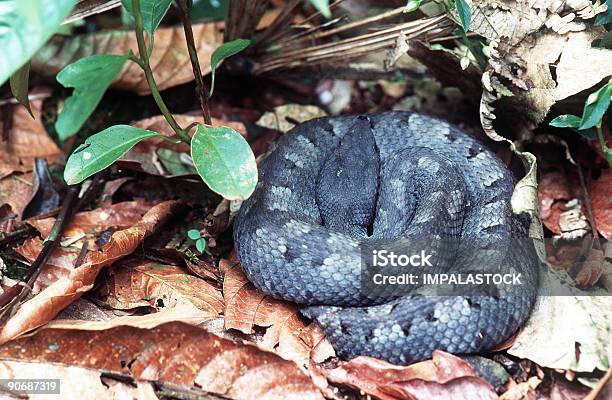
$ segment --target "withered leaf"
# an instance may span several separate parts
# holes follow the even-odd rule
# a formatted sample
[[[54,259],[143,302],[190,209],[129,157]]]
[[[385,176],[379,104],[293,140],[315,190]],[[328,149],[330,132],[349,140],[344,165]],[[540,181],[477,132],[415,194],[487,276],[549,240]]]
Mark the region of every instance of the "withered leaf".
[[[62,277],[47,287],[38,294],[21,305],[13,316],[9,319],[0,332],[0,342],[3,343],[46,323],[71,303],[93,287],[94,281],[101,269],[134,252],[142,243],[145,238],[156,231],[183,205],[178,201],[166,201],[155,206],[145,214],[141,220],[129,228],[115,232],[108,243],[99,251],[93,251],[88,253],[82,265],[77,268],[70,270],[68,275]]]
[[[300,370],[293,362],[285,360],[273,353],[264,351],[252,345],[236,343],[209,333],[200,328],[176,322],[162,325],[151,330],[147,330],[124,326],[102,331],[85,331],[45,328],[35,335],[9,342],[0,348],[0,359],[33,360],[85,367],[127,375],[139,380],[152,380],[190,386],[198,384],[203,390],[232,398],[249,399],[323,399],[309,377]]]
[[[436,350],[432,359],[407,366],[398,366],[374,358],[361,356],[351,360],[338,368],[327,371],[327,376],[330,381],[355,387],[370,395],[386,400],[443,398],[448,399],[496,399],[497,395],[491,385],[476,375],[474,369],[465,361],[451,354]]]
[[[95,54],[114,54],[121,55],[126,54],[131,50],[137,54],[136,37],[132,31],[111,31],[107,32],[96,32],[73,36],[55,36],[32,60],[32,70],[48,76],[54,76],[65,66],[80,58]],[[182,26],[159,28],[155,34],[155,45],[150,59],[150,63],[158,86],[162,90],[188,82],[194,79],[186,44],[185,34]],[[206,74],[210,72],[210,57],[213,51],[223,43],[222,23],[211,22],[194,24],[193,31],[202,73]],[[115,88],[133,91],[139,94],[149,94],[150,90],[142,70],[139,66],[132,62],[128,62],[119,76],[111,86]]]
[[[189,274],[178,266],[161,264],[139,259],[133,259],[119,264],[111,272],[99,292],[106,304],[115,309],[128,309],[145,306],[150,306],[158,309],[171,308],[181,304],[190,304],[214,317],[218,316],[224,309],[223,299],[219,290],[208,281]]]

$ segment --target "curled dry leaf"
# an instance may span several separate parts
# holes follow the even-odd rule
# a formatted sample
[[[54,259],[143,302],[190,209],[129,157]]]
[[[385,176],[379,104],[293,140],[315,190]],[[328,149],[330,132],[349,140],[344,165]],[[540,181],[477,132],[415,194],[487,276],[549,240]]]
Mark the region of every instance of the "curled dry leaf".
[[[254,326],[267,327],[266,332],[259,344],[266,349],[272,350],[278,345],[277,352],[283,357],[294,361],[303,366],[309,366],[311,357],[320,362],[334,355],[331,346],[319,330],[314,326],[307,326],[302,318],[296,305],[269,297],[255,287],[246,277],[236,260],[221,259],[220,264],[220,270],[224,274],[223,289],[223,295],[226,303],[225,312],[225,329],[236,329],[246,334],[254,334]]]
[[[12,212],[16,214],[20,217],[30,200],[32,195],[32,175],[31,171],[26,173],[14,173],[0,179],[0,206],[7,204],[10,206]]]
[[[550,230],[557,235],[561,233],[559,223],[560,215],[566,202],[577,196],[576,190],[577,186],[574,184],[570,184],[566,175],[557,171],[545,173],[540,179],[538,189],[538,195],[540,214],[544,225]]]
[[[122,55],[126,54],[131,50],[137,54],[136,37],[132,31],[112,31],[108,32],[98,32],[72,36],[55,36],[32,60],[31,70],[47,76],[54,76],[65,66],[80,58],[96,54],[113,54]],[[159,28],[155,34],[154,49],[150,59],[150,63],[158,86],[160,90],[186,83],[194,79],[186,44],[185,34],[182,26]],[[222,23],[212,22],[193,24],[193,33],[203,75],[210,72],[210,58],[213,51],[223,43]],[[133,91],[139,94],[149,94],[150,90],[143,71],[139,66],[132,62],[128,62],[111,87]]]
[[[145,238],[155,232],[183,205],[178,201],[166,201],[155,206],[146,213],[141,220],[129,228],[115,232],[108,243],[99,251],[92,251],[88,253],[82,265],[69,271],[68,275],[62,277],[47,287],[31,299],[22,304],[15,314],[9,319],[0,332],[0,342],[3,343],[46,323],[85,292],[91,289],[98,274],[101,269],[134,252],[142,243]]]
[[[106,304],[113,308],[122,310],[145,306],[149,306],[159,310],[174,307],[181,304],[192,305],[216,318],[224,309],[223,299],[219,290],[209,282],[187,273],[177,266],[161,264],[138,259],[121,262],[117,267],[113,269],[98,292]]]
[[[612,238],[612,169],[604,169],[600,177],[590,182],[588,189],[589,194],[594,217],[597,229],[606,239],[611,240]]]
[[[32,99],[30,103],[34,118],[32,118],[26,109],[20,105],[11,106],[12,118],[11,127],[6,137],[6,141],[0,139],[0,179],[14,172],[25,172],[33,170],[34,162],[34,158],[45,158],[50,165],[55,161],[60,154],[60,149],[48,135],[42,123],[41,110],[43,99]],[[37,90],[32,90],[35,95]]]
[[[200,328],[180,323],[168,323],[150,330],[139,329],[125,326],[102,331],[83,331],[45,328],[35,335],[10,342],[0,348],[0,359],[32,360],[67,365],[75,365],[130,376],[138,380],[151,380],[191,387],[198,384],[203,390],[231,398],[250,399],[323,399],[322,395],[315,387],[311,379],[292,362],[248,344],[239,344],[209,333]]]
[[[436,349],[431,360],[424,361],[408,366],[397,366],[384,361],[364,356],[358,357],[333,370],[326,371],[327,377],[330,381],[355,387],[370,395],[386,400],[405,399],[428,399],[432,398],[459,399],[496,399],[497,396],[492,386],[477,375],[473,368],[465,361],[448,353]]]
[[[90,211],[76,213],[64,231],[64,246],[60,246],[50,255],[33,287],[33,293],[37,293],[59,279],[70,275],[75,266],[74,264],[84,243],[88,242],[88,249],[96,249],[95,240],[100,233],[111,228],[115,230],[125,229],[137,223],[152,206],[152,204],[140,200],[118,203],[105,208],[100,208]],[[27,240],[15,250],[30,262],[34,261],[42,249],[43,243],[38,237]],[[56,218],[35,219],[28,222],[37,229],[44,238],[48,235]]]

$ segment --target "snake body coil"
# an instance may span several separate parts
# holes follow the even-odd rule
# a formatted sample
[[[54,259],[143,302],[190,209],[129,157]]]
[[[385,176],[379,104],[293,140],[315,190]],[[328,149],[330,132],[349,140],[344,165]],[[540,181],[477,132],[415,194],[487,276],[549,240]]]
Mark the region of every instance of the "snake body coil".
[[[234,226],[234,237],[238,256],[249,280],[268,295],[303,305],[302,313],[318,322],[340,356],[344,358],[366,355],[404,364],[430,357],[433,350],[440,349],[455,353],[474,353],[488,350],[513,334],[527,318],[534,300],[537,265],[532,251],[506,239],[526,237],[525,221],[511,212],[512,177],[496,156],[467,134],[452,125],[423,115],[400,112],[389,112],[380,114],[316,119],[299,125],[281,139],[260,166],[259,183],[252,196],[243,204]],[[431,271],[468,273],[495,270],[520,274],[523,284],[518,291],[503,285],[490,285],[488,294],[433,296],[414,290],[391,295],[370,290],[363,285],[361,246],[370,243],[388,243],[411,238],[424,239],[430,250],[444,255]],[[458,248],[446,252],[435,245],[440,238],[455,238]],[[478,243],[477,251],[463,243],[472,239]]]

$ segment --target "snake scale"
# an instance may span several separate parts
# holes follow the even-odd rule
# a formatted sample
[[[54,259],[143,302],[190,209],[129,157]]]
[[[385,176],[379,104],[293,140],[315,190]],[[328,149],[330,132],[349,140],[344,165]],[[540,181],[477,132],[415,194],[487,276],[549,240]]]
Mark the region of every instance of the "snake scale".
[[[476,140],[458,128],[443,121],[415,113],[387,112],[377,114],[319,118],[298,125],[280,139],[259,166],[259,182],[252,196],[244,202],[234,224],[234,238],[238,257],[249,280],[269,296],[298,303],[304,315],[319,322],[340,357],[347,359],[360,355],[368,355],[399,364],[407,364],[430,357],[435,348],[462,355],[487,351],[514,334],[527,318],[534,302],[538,263],[532,250],[504,239],[526,237],[527,220],[511,212],[510,202],[514,182],[511,174],[497,157]],[[361,245],[373,240],[382,243],[419,236],[432,244],[438,238],[477,239],[480,249],[495,249],[492,253],[460,249],[439,263],[437,271],[481,271],[494,263],[499,270],[520,273],[524,283],[518,291],[495,285],[492,292],[451,296],[425,295],[417,290],[387,295],[366,290],[363,286]]]

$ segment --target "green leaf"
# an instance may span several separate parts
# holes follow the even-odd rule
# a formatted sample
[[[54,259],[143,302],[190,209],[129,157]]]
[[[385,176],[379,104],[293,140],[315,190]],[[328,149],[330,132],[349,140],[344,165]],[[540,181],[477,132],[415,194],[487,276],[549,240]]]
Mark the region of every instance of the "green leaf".
[[[211,189],[229,200],[244,199],[248,198],[254,190],[257,182],[257,167],[253,153],[245,139],[236,131],[227,127],[218,127],[214,128],[198,125],[191,143],[191,153],[197,172]]]
[[[172,0],[140,0],[140,8],[143,21],[143,26],[146,32],[147,32],[151,38],[158,27],[172,4]],[[123,7],[133,15],[132,6],[132,0],[122,0]]]
[[[456,7],[460,20],[461,20],[461,24],[465,32],[468,32],[471,21],[472,13],[469,4],[464,0],[455,0]]]
[[[311,3],[316,10],[320,12],[323,16],[327,18],[331,18],[332,15],[331,10],[329,4],[329,0],[310,0]]]
[[[612,96],[612,80],[597,91],[589,95],[585,104],[581,121],[579,128],[581,130],[593,127],[602,119],[610,104]]]
[[[13,95],[17,100],[21,104],[25,107],[33,118],[34,118],[30,105],[28,95],[29,74],[30,68],[30,62],[27,62],[14,73],[10,78],[10,85],[11,91]]]
[[[610,23],[612,23],[612,0],[606,0],[605,4],[607,5],[607,11],[603,13],[597,15],[597,16],[595,20],[594,25],[598,26],[599,25],[604,25]]]
[[[2,0],[0,4],[0,48],[2,52],[0,59],[0,86],[8,80],[10,76],[28,61],[33,55],[55,32],[63,21],[69,14],[77,0]]]
[[[244,50],[250,45],[251,41],[246,39],[237,39],[232,41],[225,43],[216,49],[213,53],[211,57],[211,86],[210,91],[208,97],[211,97],[213,95],[215,82],[215,74],[216,68],[221,61],[234,55]]]
[[[200,231],[196,229],[192,229],[187,232],[187,234],[188,238],[192,240],[196,240],[200,238],[201,236]]]
[[[194,3],[190,11],[190,15],[193,21],[202,20],[212,21],[217,20],[223,20],[227,14],[229,4],[229,0],[201,0]]]
[[[74,88],[72,95],[67,98],[55,124],[56,130],[60,139],[63,140],[75,134],[95,109],[109,86],[122,69],[129,55],[92,55],[78,60],[62,69],[57,76],[57,81],[66,87]]]
[[[575,132],[579,134],[589,140],[595,140],[597,137],[597,130],[594,128],[590,128],[585,130],[571,129]]]
[[[204,238],[200,238],[195,241],[195,243],[196,249],[201,253],[203,253],[205,251],[206,247],[206,242]]]
[[[157,136],[161,136],[159,133],[127,125],[117,125],[108,128],[87,138],[69,157],[64,172],[64,180],[70,185],[81,182],[90,176],[106,168],[118,159],[122,157],[126,152],[139,142],[144,139]]]
[[[562,128],[577,128],[580,124],[581,118],[575,115],[569,114],[564,114],[566,115],[561,115],[553,119],[549,124],[550,126]]]
[[[412,12],[416,10],[420,7],[423,0],[408,0],[408,1],[403,11],[404,13],[408,13]]]

